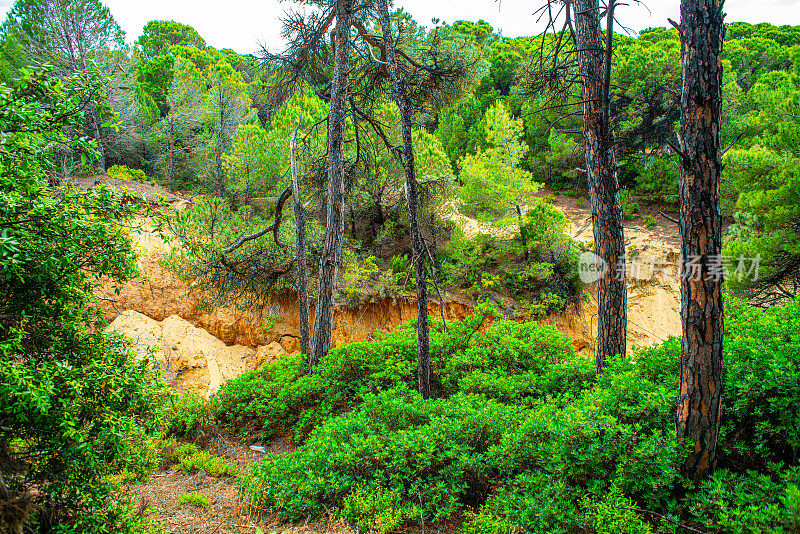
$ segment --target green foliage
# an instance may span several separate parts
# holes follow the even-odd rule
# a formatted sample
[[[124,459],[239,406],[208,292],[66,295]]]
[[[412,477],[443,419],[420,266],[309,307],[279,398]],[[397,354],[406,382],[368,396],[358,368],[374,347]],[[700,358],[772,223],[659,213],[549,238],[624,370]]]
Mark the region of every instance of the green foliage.
[[[675,156],[646,156],[632,155],[629,159],[630,164],[634,170],[635,176],[635,185],[634,190],[637,194],[650,200],[676,204],[678,197],[678,183],[679,179],[678,172],[679,167]],[[629,213],[634,212],[629,209]]]
[[[530,173],[519,166],[520,161],[528,150],[520,140],[524,126],[521,120],[513,119],[500,101],[486,112],[486,135],[489,148],[479,151],[474,155],[468,155],[463,161],[460,176],[465,185],[460,194],[464,207],[471,214],[481,217],[495,218],[511,213],[520,217],[522,208],[543,185],[534,181]]]
[[[401,383],[413,388],[416,381],[416,332],[412,323],[406,328],[382,336],[380,343],[366,341],[344,345],[332,350],[312,376],[307,376],[303,357],[286,358],[228,382],[222,387],[212,402],[217,420],[234,430],[248,434],[254,438],[265,440],[284,429],[292,429],[296,442],[303,442],[310,431],[331,415],[348,410],[362,401],[364,395],[390,388]],[[443,359],[457,350],[464,350],[481,323],[483,313],[491,313],[487,308],[461,323],[449,324],[446,330],[439,321],[431,321],[431,360]]]
[[[698,492],[689,499],[689,506],[701,525],[710,532],[740,532],[772,534],[791,532],[797,532],[800,527],[800,469],[796,466],[788,467],[774,466],[774,471],[768,475],[754,471],[735,473],[720,469],[703,482]]]
[[[517,531],[502,519],[487,513],[479,513],[467,512],[465,515],[466,519],[464,523],[464,534],[513,534]]]
[[[190,504],[196,507],[201,508],[207,508],[209,505],[209,500],[200,492],[185,492],[179,499],[179,504]]]
[[[147,183],[148,179],[144,171],[137,169],[132,169],[122,165],[116,165],[107,169],[106,174],[111,178],[119,180],[130,181],[141,183]]]
[[[135,44],[137,50],[145,60],[151,60],[156,57],[168,54],[171,47],[176,45],[193,47],[203,50],[207,44],[193,27],[173,21],[150,21],[144,27]]]
[[[157,426],[155,405],[162,395],[162,385],[151,372],[147,360],[138,358],[121,337],[103,333],[93,291],[102,276],[118,284],[136,275],[135,255],[128,235],[115,222],[130,219],[132,209],[105,187],[85,193],[68,188],[48,188],[48,170],[53,169],[52,148],[60,145],[91,153],[92,146],[80,137],[67,135],[80,129],[85,92],[95,90],[100,82],[90,76],[57,81],[42,73],[26,73],[14,90],[0,85],[0,225],[3,229],[0,247],[0,316],[4,317],[0,329],[0,454],[3,458],[4,499],[31,501],[31,507],[16,517],[3,516],[9,527],[37,525],[57,531],[100,532],[124,532],[131,528],[132,515],[124,503],[116,503],[115,488],[107,478],[124,468],[139,478],[152,467],[152,456],[139,448],[147,432]]]
[[[633,200],[633,196],[630,190],[622,189],[620,192],[620,200],[622,208],[623,218],[627,220],[633,219],[635,215],[639,210],[640,207],[638,203]]]
[[[201,471],[212,477],[233,477],[238,475],[238,470],[237,466],[229,463],[222,458],[216,457],[205,451],[198,450],[196,446],[192,444],[185,444],[178,447],[170,454],[170,458],[178,462],[173,468],[182,471],[183,473],[190,474]]]
[[[782,468],[794,459],[800,427],[794,384],[800,377],[800,301],[764,312],[736,302],[729,306],[723,405],[724,419],[718,455],[724,471],[698,489],[684,483],[677,473],[682,454],[673,438],[680,340],[636,352],[634,359],[617,360],[598,378],[590,360],[575,355],[568,339],[548,327],[502,321],[480,334],[477,323],[448,325],[459,332],[446,346],[459,345],[457,349],[440,352],[441,332],[437,326],[432,338],[435,398],[425,402],[414,392],[414,330],[401,331],[353,350],[336,349],[321,365],[322,383],[330,385],[335,368],[348,395],[321,395],[308,386],[316,379],[301,374],[302,362],[291,364],[298,371],[290,382],[264,379],[288,364],[280,362],[226,384],[220,394],[228,403],[245,382],[254,384],[247,402],[272,400],[276,393],[305,383],[306,409],[287,396],[278,399],[271,425],[279,428],[301,410],[316,421],[299,448],[286,456],[266,458],[240,481],[242,494],[254,505],[272,508],[288,518],[299,518],[361,499],[388,487],[381,500],[395,511],[412,502],[428,524],[444,521],[471,506],[478,510],[466,515],[465,530],[475,532],[571,533],[589,528],[596,532],[651,532],[668,527],[668,523],[630,509],[645,509],[712,532],[728,532],[736,524],[791,530],[798,509],[797,468]],[[369,349],[385,365],[381,374],[358,363]],[[405,366],[398,366],[397,353],[405,352]]]
[[[360,261],[353,253],[348,250],[343,253],[343,267],[340,277],[340,281],[337,285],[337,297],[351,307],[356,307],[363,302],[372,301],[376,298],[398,297],[403,293],[401,286],[407,273],[395,271],[393,267],[383,270],[377,265],[377,258],[369,256]],[[400,269],[403,263],[402,258],[394,260],[394,265]],[[406,256],[405,263],[409,262]]]
[[[515,297],[527,300],[537,316],[563,311],[568,304],[575,301],[583,288],[577,272],[578,247],[566,234],[567,220],[561,211],[548,203],[538,203],[525,214],[520,226],[521,234],[508,241],[484,234],[480,234],[471,239],[466,238],[464,232],[456,227],[451,234],[450,241],[444,251],[441,269],[447,284],[464,289],[477,300],[500,288],[497,283],[501,281],[506,291]],[[528,253],[527,261],[523,256],[526,249]]]
[[[165,431],[167,436],[186,437],[199,430],[212,424],[213,418],[211,411],[211,406],[208,400],[196,393],[186,393],[170,398],[170,406],[166,409],[165,418]]]
[[[587,498],[584,502],[590,525],[597,534],[649,534],[653,532],[652,528],[637,515],[633,509],[635,504],[632,500],[624,496],[617,486],[613,485],[602,499],[591,500]]]
[[[390,494],[384,487],[369,488],[371,487],[362,486],[357,488],[343,499],[342,510],[334,512],[349,523],[371,532],[377,532],[381,534],[396,530],[405,519],[409,518],[414,511],[414,507],[402,507],[398,496]]]

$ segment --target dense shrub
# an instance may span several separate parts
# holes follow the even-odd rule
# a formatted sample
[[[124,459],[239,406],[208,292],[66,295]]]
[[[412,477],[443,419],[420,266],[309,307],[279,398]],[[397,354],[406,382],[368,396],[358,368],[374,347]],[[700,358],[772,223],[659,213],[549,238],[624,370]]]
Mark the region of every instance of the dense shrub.
[[[0,481],[0,528],[5,532],[128,532],[141,528],[144,522],[125,499],[120,499],[112,477],[126,470],[125,478],[140,478],[155,466],[153,446],[140,447],[156,424],[156,405],[163,391],[146,360],[140,359],[120,337],[102,332],[94,289],[101,279],[120,284],[136,275],[136,255],[127,232],[114,222],[131,218],[131,208],[104,186],[85,193],[68,187],[53,189],[54,151],[69,150],[88,159],[97,155],[86,139],[77,135],[85,121],[82,111],[101,89],[101,81],[89,72],[57,80],[46,73],[24,72],[12,89],[0,84],[0,253]],[[96,118],[108,119],[108,108],[101,101],[95,106]]]
[[[169,405],[165,411],[165,432],[167,436],[187,437],[199,430],[212,424],[213,420],[210,403],[203,397],[196,393],[185,393],[170,398]]]
[[[565,233],[568,222],[562,211],[545,202],[540,202],[526,212],[519,226],[519,232],[507,239],[481,233],[469,239],[461,229],[455,229],[450,236],[450,241],[443,251],[441,268],[445,284],[463,290],[479,301],[485,299],[495,292],[502,290],[513,297],[527,302],[526,308],[536,317],[563,311],[569,304],[577,301],[583,287],[578,275],[577,266],[580,252],[574,241]]]
[[[723,469],[697,489],[677,475],[683,452],[673,438],[680,345],[676,338],[612,363],[604,374],[595,378],[590,360],[576,355],[565,337],[551,329],[533,324],[499,323],[480,333],[476,319],[436,330],[437,340],[449,340],[451,350],[436,349],[436,398],[424,402],[414,390],[413,371],[415,357],[413,331],[403,331],[355,349],[332,351],[327,364],[327,382],[336,385],[305,406],[308,437],[296,451],[282,457],[267,457],[239,482],[241,493],[252,503],[295,519],[350,503],[368,487],[385,494],[381,506],[389,517],[440,523],[464,512],[466,532],[530,533],[619,532],[639,533],[673,531],[677,521],[711,532],[796,532],[800,498],[798,487],[797,452],[800,369],[800,300],[779,309],[753,310],[738,302],[729,304],[720,460]],[[300,376],[299,362],[273,364],[259,373],[261,389],[251,389],[249,403],[313,378]],[[235,381],[221,391],[228,413],[235,413]],[[318,400],[325,398],[351,399],[334,410]],[[289,409],[285,409],[265,426],[274,432]],[[269,373],[282,373],[282,382],[268,381]],[[279,370],[293,366],[295,379]],[[335,396],[344,388],[353,396]],[[254,382],[246,376],[238,384]]]
[[[344,345],[332,350],[313,376],[308,376],[302,356],[286,358],[228,382],[221,388],[213,402],[214,411],[219,421],[256,439],[267,439],[277,433],[292,429],[295,441],[302,442],[310,431],[331,416],[348,411],[362,400],[364,395],[386,390],[402,383],[412,388],[416,383],[416,328],[412,323],[399,331],[384,335],[378,343],[367,341]],[[483,316],[480,312],[461,323],[450,323],[446,329],[439,320],[431,320],[430,351],[433,370],[432,385],[435,396],[443,393],[443,384],[453,383],[448,374],[438,372],[453,353],[465,350],[482,325]],[[490,314],[490,308],[479,308]]]

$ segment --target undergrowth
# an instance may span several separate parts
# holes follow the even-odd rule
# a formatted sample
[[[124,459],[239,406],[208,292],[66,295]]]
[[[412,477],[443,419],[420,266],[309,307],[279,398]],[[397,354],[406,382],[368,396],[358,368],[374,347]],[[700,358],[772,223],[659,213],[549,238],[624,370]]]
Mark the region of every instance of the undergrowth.
[[[728,305],[722,426],[716,474],[697,488],[679,476],[677,468],[684,454],[673,438],[681,342],[675,338],[612,363],[604,374],[596,378],[591,361],[575,353],[569,340],[551,328],[528,323],[500,322],[482,331],[486,309],[461,323],[432,325],[431,347],[433,399],[423,401],[415,390],[416,341],[413,325],[373,342],[358,343],[333,349],[314,376],[305,375],[301,358],[289,358],[230,381],[221,390],[213,405],[220,420],[257,440],[290,430],[300,447],[283,457],[269,456],[239,480],[241,495],[253,505],[272,509],[290,520],[338,509],[354,524],[383,528],[399,519],[437,525],[463,514],[465,532],[530,533],[621,532],[676,532],[676,522],[713,532],[797,532],[800,503],[797,458],[800,442],[800,300],[779,309],[757,310],[736,302]]]

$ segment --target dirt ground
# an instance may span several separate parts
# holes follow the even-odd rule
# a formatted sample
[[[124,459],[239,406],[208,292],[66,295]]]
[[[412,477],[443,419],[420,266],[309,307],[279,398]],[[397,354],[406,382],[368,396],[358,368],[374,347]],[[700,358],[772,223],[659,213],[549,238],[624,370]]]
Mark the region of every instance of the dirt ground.
[[[249,510],[237,494],[235,477],[214,478],[201,473],[187,475],[177,470],[168,468],[152,475],[150,480],[132,486],[131,490],[150,515],[155,518],[165,534],[255,534],[257,526],[266,534],[357,534],[358,530],[349,526],[344,521],[310,517],[304,521],[291,523],[280,521],[275,514],[267,510]],[[236,464],[241,474],[248,473],[252,464],[259,461],[267,454],[283,455],[293,450],[294,446],[288,437],[275,438],[267,447],[265,453],[254,451],[235,437],[226,432],[211,428],[198,442],[203,449]],[[209,506],[204,509],[188,504],[179,504],[180,497],[187,492],[201,492],[209,501]],[[438,526],[423,530],[413,527],[402,530],[407,534],[420,534],[424,532],[443,534],[461,533],[458,524],[444,527]]]
[[[162,199],[167,203],[178,208],[185,206],[189,201],[181,192],[171,193],[161,185],[116,179],[105,175],[97,175],[95,176],[80,176],[72,177],[72,179],[80,189],[87,190],[91,189],[97,185],[102,184],[107,185],[116,189],[130,192],[139,196],[149,203],[156,204]]]
[[[265,511],[248,510],[244,503],[238,498],[234,477],[213,478],[201,472],[190,475],[168,468],[154,474],[149,481],[138,484],[131,489],[143,505],[167,534],[254,534],[259,526],[265,534],[275,533],[294,534],[349,534],[353,532],[348,526],[338,522],[319,521],[311,517],[307,522],[292,524],[279,521],[276,515]],[[276,438],[267,448],[266,453],[254,451],[230,434],[212,429],[197,443],[213,455],[220,456],[237,465],[241,473],[249,472],[250,466],[268,454],[282,455],[294,448],[288,438]],[[179,504],[180,497],[187,492],[201,492],[209,501],[209,506],[203,509],[189,504]]]

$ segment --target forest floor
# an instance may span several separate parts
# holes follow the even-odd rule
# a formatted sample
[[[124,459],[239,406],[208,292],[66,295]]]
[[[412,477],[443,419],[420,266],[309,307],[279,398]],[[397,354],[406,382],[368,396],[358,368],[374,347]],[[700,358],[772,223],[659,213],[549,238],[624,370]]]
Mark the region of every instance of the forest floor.
[[[185,474],[167,465],[163,470],[154,474],[148,481],[131,486],[131,491],[138,499],[142,508],[147,510],[166,534],[255,534],[257,526],[265,534],[355,534],[359,532],[342,521],[310,517],[301,522],[289,523],[280,520],[277,515],[269,511],[249,510],[243,501],[238,497],[235,477],[223,478],[213,478],[203,473]],[[265,454],[283,455],[295,449],[289,437],[276,437],[266,448],[265,453],[252,450],[240,440],[226,432],[213,428],[206,428],[196,441],[199,447],[236,465],[242,475],[248,473],[252,464],[261,460]],[[209,501],[209,506],[205,508],[179,503],[180,496],[188,492],[201,492]],[[453,534],[461,532],[457,525],[447,526],[438,525],[434,527],[439,534]],[[419,528],[409,528],[402,531],[407,534],[416,534],[422,532]]]
[[[353,532],[344,525],[336,522],[317,521],[312,518],[305,522],[293,524],[280,522],[275,514],[249,510],[238,497],[235,477],[213,478],[202,472],[187,474],[165,465],[166,469],[154,474],[148,481],[135,485],[132,489],[143,507],[154,517],[166,534],[254,534],[259,526],[265,534],[275,533],[296,534],[343,534]],[[262,459],[265,454],[282,455],[294,449],[289,438],[276,438],[266,449],[266,453],[256,452],[226,432],[211,428],[204,431],[197,441],[198,446],[236,465],[242,474],[248,473],[252,464]],[[205,508],[179,503],[180,496],[188,492],[201,492],[209,501],[209,506]]]

